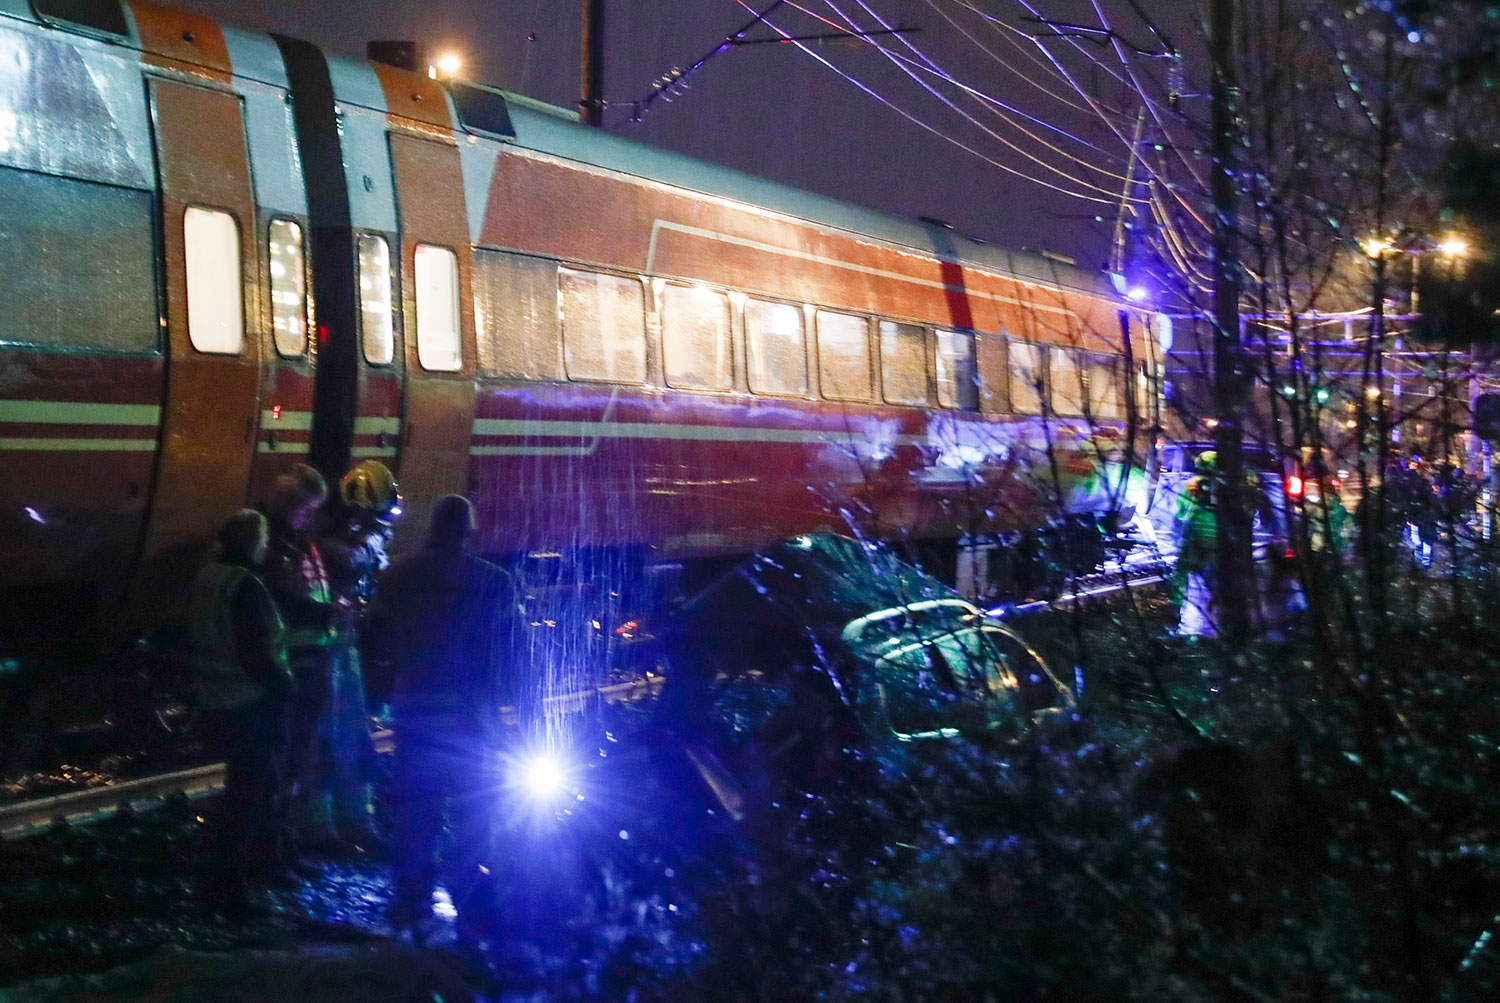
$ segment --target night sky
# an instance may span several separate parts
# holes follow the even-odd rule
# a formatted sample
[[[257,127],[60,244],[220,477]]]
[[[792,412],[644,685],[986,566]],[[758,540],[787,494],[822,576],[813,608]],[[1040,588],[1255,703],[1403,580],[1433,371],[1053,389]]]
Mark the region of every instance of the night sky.
[[[650,93],[653,80],[675,66],[687,67],[752,16],[733,0],[609,0],[606,84],[606,126],[611,132],[903,217],[932,216],[948,221],[962,232],[1013,248],[1046,249],[1074,258],[1086,269],[1100,268],[1108,257],[1127,145],[1110,134],[1049,67],[1035,43],[970,8],[997,13],[1014,29],[1043,30],[1022,20],[1028,10],[1015,0],[828,0],[781,7],[770,21],[791,35],[826,32],[845,15],[863,28],[879,28],[879,21],[922,29],[904,40],[886,36],[879,43],[909,61],[899,65],[862,40],[809,45],[836,71],[790,43],[736,47],[710,60],[671,103],[656,101],[640,124],[629,121],[627,104]],[[464,53],[466,77],[569,107],[578,101],[580,11],[578,0],[516,0],[484,3],[435,0],[406,4],[375,0],[329,4],[313,0],[187,0],[180,5],[241,25],[306,38],[340,54],[361,57],[370,38],[398,38]],[[1109,91],[1116,56],[1105,47],[1054,38],[1047,44],[1086,87]],[[1103,7],[1120,33],[1142,47],[1155,44],[1149,32],[1120,0]],[[1052,0],[1036,8],[1051,19],[1098,25],[1088,4]],[[1011,107],[997,111],[941,77],[940,72]],[[1162,62],[1135,58],[1135,68],[1150,71]],[[746,37],[773,37],[774,31],[761,24]],[[1176,14],[1179,45],[1191,33]],[[1014,171],[1072,191],[1064,195]],[[937,134],[955,139],[978,153],[967,152]],[[840,73],[879,93],[875,98]]]

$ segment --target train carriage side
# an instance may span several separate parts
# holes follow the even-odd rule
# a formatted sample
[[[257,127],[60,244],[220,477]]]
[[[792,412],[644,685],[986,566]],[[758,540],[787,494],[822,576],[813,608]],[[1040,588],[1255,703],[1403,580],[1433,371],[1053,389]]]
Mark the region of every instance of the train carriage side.
[[[287,83],[273,44],[262,36],[220,30],[211,20],[147,3],[84,6],[41,3],[0,7],[0,72],[13,75],[0,92],[0,199],[0,284],[7,307],[0,329],[0,445],[7,455],[7,474],[0,486],[0,547],[7,569],[3,646],[20,651],[66,635],[109,644],[124,629],[171,618],[219,522],[249,499],[264,496],[278,475],[307,457],[314,360],[307,338],[306,205],[287,112]]]
[[[1091,466],[1085,445],[1100,428],[1117,437],[1123,419],[1118,306],[1093,290],[1007,275],[1002,262],[966,260],[890,236],[794,214],[802,205],[827,202],[768,186],[781,202],[703,193],[748,180],[592,132],[512,97],[516,139],[502,144],[472,137],[460,143],[471,202],[483,191],[483,213],[475,222],[474,282],[480,364],[471,481],[485,517],[487,549],[497,553],[636,547],[663,561],[739,554],[804,531],[834,529],[897,539],[939,539],[1039,524],[1052,460],[1066,483]]]
[[[0,303],[0,550],[4,563],[0,650],[25,653],[44,637],[91,630],[100,609],[117,600],[148,514],[162,418],[165,365],[157,303],[155,160],[137,55],[103,41],[39,31],[29,10],[11,3],[0,9]]]

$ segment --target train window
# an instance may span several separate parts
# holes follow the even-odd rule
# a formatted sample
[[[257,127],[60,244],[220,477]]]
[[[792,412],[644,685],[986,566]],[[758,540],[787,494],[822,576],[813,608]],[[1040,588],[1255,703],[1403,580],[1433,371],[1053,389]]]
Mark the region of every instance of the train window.
[[[1038,345],[1011,340],[1008,345],[1011,408],[1014,413],[1038,415],[1042,413],[1044,378],[1043,355]]]
[[[894,404],[926,404],[928,400],[925,329],[919,326],[887,321],[880,321],[882,387],[883,397],[886,402]]]
[[[121,4],[116,0],[33,0],[33,9],[43,22],[51,26],[75,29],[82,34],[113,40],[124,38],[129,34]]]
[[[452,372],[462,368],[462,343],[460,313],[458,260],[454,251],[448,248],[417,243],[414,254],[415,314],[415,333],[419,365],[425,370]]]
[[[488,376],[528,379],[559,379],[558,268],[555,261],[481,249],[474,251],[475,297],[481,371]]]
[[[869,401],[872,396],[871,360],[869,326],[867,318],[819,310],[816,316],[820,378],[822,391],[825,397],[838,400]]]
[[[1088,358],[1088,385],[1089,413],[1094,419],[1117,420],[1124,417],[1124,408],[1115,360],[1107,356],[1095,355]]]
[[[239,354],[243,341],[243,311],[239,224],[229,212],[190,205],[185,211],[183,224],[185,244],[187,315],[190,342],[200,353]]]
[[[1050,354],[1050,382],[1052,411],[1057,415],[1074,416],[1083,414],[1084,395],[1083,368],[1077,355],[1073,350],[1053,347]]]
[[[970,332],[940,330],[936,331],[935,367],[938,401],[941,406],[966,410],[978,410],[978,385],[974,334]]]
[[[729,299],[725,293],[707,288],[667,285],[662,290],[661,312],[666,378],[669,386],[713,390],[730,390],[733,380]]]
[[[276,218],[270,222],[268,239],[270,260],[270,280],[273,335],[276,349],[283,356],[292,357],[301,355],[306,349],[307,324],[306,305],[306,276],[302,229],[295,221]]]
[[[151,193],[0,167],[0,316],[0,342],[138,352],[152,351],[158,345],[158,310],[154,264],[156,256]]]
[[[369,363],[377,365],[391,364],[394,357],[394,333],[392,307],[392,275],[388,243],[382,236],[364,233],[358,240],[359,289],[363,354]]]
[[[808,391],[805,336],[803,310],[797,306],[751,299],[746,301],[745,317],[749,387],[755,393],[802,395]]]
[[[646,377],[646,353],[644,293],[640,280],[560,268],[564,357],[567,376],[573,379],[642,383]]]

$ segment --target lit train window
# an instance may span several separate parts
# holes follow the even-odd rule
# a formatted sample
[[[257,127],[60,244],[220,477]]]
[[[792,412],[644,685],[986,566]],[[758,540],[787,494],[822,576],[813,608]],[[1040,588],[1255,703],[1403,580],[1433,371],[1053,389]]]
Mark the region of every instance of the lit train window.
[[[1083,414],[1084,395],[1083,372],[1078,356],[1073,350],[1053,347],[1051,351],[1050,362],[1051,411],[1059,415],[1074,416]]]
[[[281,355],[291,357],[300,355],[305,351],[307,338],[306,281],[302,228],[291,220],[276,219],[271,221],[269,228],[270,280],[273,333],[276,349]]]
[[[886,321],[880,321],[882,389],[884,401],[894,404],[927,404],[928,396],[925,329],[919,326]]]
[[[561,272],[562,326],[565,366],[568,377],[573,379],[641,383],[646,379],[646,353],[644,291],[640,280],[562,268]]]
[[[483,375],[527,379],[557,379],[561,377],[559,360],[558,265],[552,260],[478,249],[474,258],[474,277],[476,320],[479,333],[479,362]]]
[[[806,346],[803,311],[800,306],[749,299],[745,303],[745,318],[749,387],[755,393],[806,395],[809,388],[806,361]]]
[[[857,401],[869,401],[872,396],[871,360],[869,326],[867,318],[819,310],[816,316],[820,378],[823,395],[831,399]]]
[[[663,343],[667,384],[674,387],[715,390],[730,390],[733,380],[729,299],[725,293],[707,288],[668,285],[663,288],[661,306]]]
[[[970,332],[951,331],[938,329],[936,333],[935,365],[938,400],[941,406],[966,410],[978,410],[978,386],[974,335]]]
[[[158,347],[159,339],[153,200],[148,192],[0,167],[0,342],[60,347],[85,347],[109,351],[148,352]]]
[[[1088,390],[1090,407],[1089,412],[1093,418],[1105,420],[1117,420],[1124,417],[1124,407],[1117,367],[1114,360],[1107,356],[1090,356],[1088,368]]]
[[[457,257],[452,249],[419,243],[414,252],[415,306],[415,332],[418,360],[422,368],[431,371],[458,371],[462,366],[462,347],[459,294],[459,273]]]
[[[188,207],[184,214],[188,335],[194,348],[204,353],[239,354],[243,341],[243,313],[239,226],[235,218],[227,212],[199,207]]]
[[[1021,414],[1040,415],[1042,411],[1044,380],[1043,354],[1039,346],[1012,340],[1008,345],[1008,356],[1010,375],[1010,398],[1012,411]]]
[[[361,320],[361,336],[363,353],[370,364],[383,365],[391,363],[394,357],[394,336],[392,306],[392,276],[388,244],[382,236],[365,233],[358,238],[359,289]]]

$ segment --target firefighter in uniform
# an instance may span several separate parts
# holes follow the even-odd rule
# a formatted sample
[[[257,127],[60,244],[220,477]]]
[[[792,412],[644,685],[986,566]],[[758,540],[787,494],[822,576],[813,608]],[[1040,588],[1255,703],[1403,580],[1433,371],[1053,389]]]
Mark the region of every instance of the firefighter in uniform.
[[[312,773],[319,783],[309,799],[307,824],[310,843],[331,856],[355,856],[373,847],[370,786],[373,779],[374,748],[371,736],[367,685],[357,620],[337,625],[334,638],[327,646],[330,663],[330,695],[319,722],[314,749],[320,764]],[[376,578],[389,564],[387,549],[394,521],[401,513],[401,494],[392,472],[381,462],[367,459],[345,473],[327,510],[326,527],[318,542],[333,598],[362,614],[375,597]]]
[[[1177,560],[1172,581],[1172,593],[1179,603],[1179,632],[1188,636],[1214,636],[1214,576],[1217,552],[1218,522],[1212,483],[1217,459],[1215,451],[1205,451],[1196,459],[1194,476],[1186,482],[1179,497],[1176,514]]]
[[[327,493],[326,482],[314,468],[301,466],[278,481],[277,492],[269,508],[270,537],[264,578],[285,624],[288,662],[292,672],[293,688],[289,713],[285,784],[293,843],[308,843],[311,793],[323,785],[318,772],[324,764],[315,750],[317,728],[331,695],[331,647],[349,614],[349,605],[333,596],[322,554],[311,534]],[[302,866],[295,849],[288,848],[288,858],[295,868]]]

